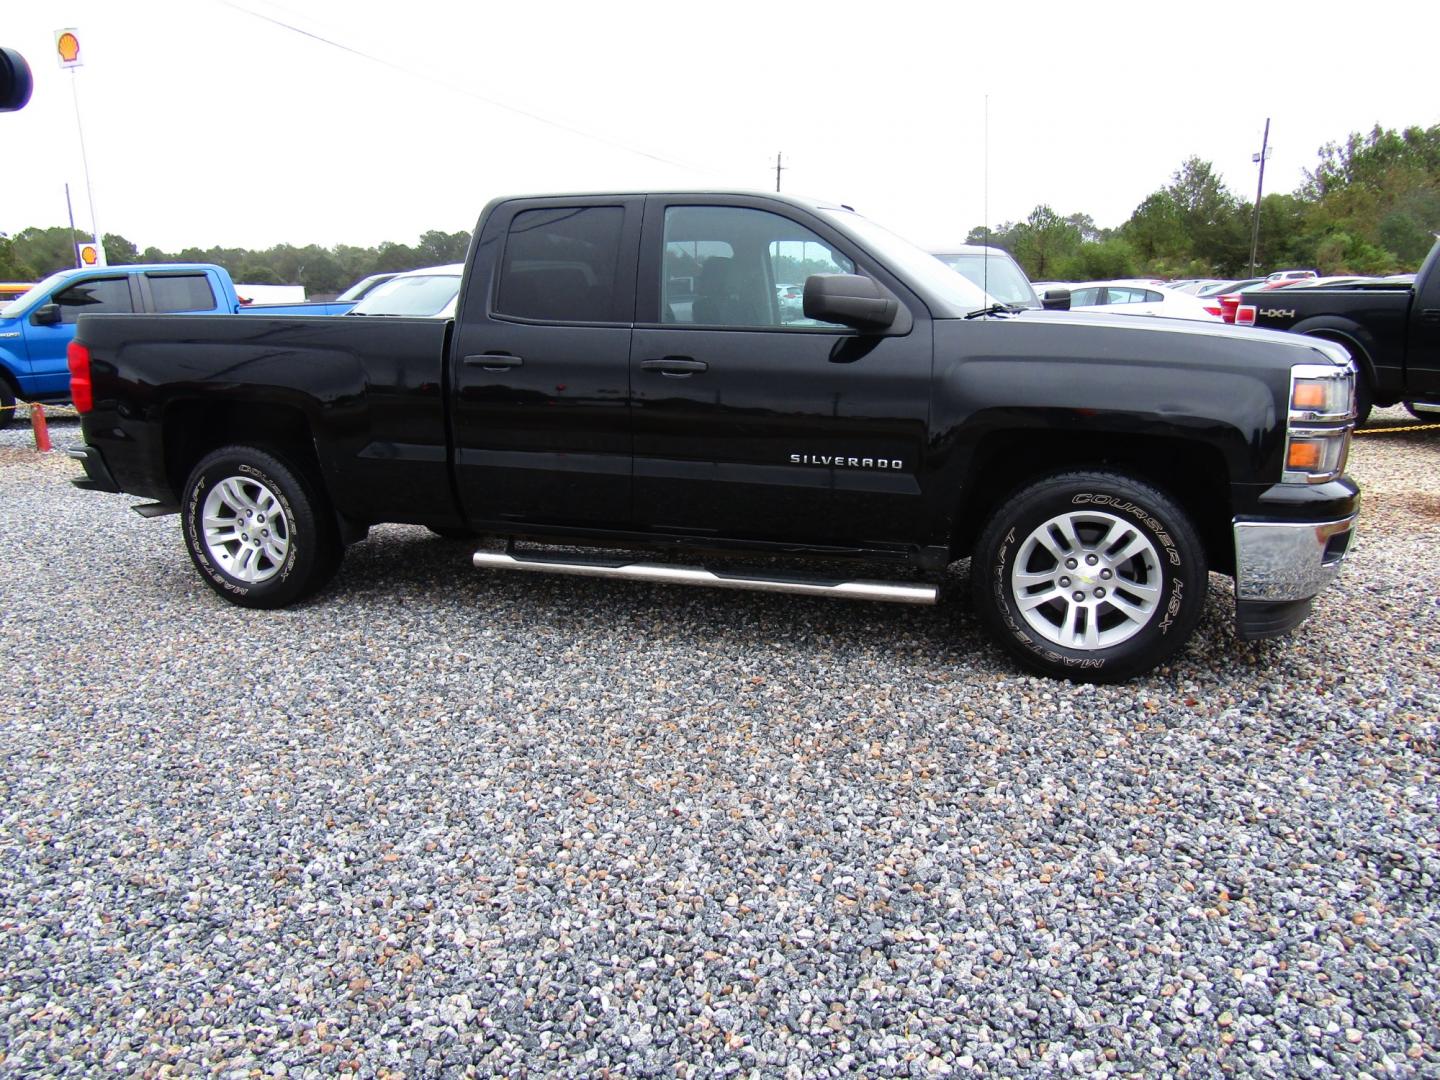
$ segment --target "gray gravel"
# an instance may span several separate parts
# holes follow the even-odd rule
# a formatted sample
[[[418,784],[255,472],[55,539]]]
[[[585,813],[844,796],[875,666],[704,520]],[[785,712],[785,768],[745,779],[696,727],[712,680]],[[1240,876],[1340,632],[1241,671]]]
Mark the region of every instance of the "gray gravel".
[[[1440,1073],[1440,649],[1440,431],[1357,438],[1351,469],[1367,488],[1361,537],[1346,572],[1295,637],[1248,646],[1233,639],[1228,582],[1218,576],[1196,641],[1171,667],[1123,687],[1077,686],[1025,677],[983,639],[963,600],[965,567],[955,569],[956,603],[925,610],[472,571],[465,548],[412,528],[378,528],[315,602],[279,613],[229,608],[192,573],[174,519],[140,520],[127,499],[72,490],[73,462],[32,453],[25,428],[0,433],[4,704],[0,719],[0,1074],[715,1076],[1173,1075],[1420,1076]],[[79,440],[74,422],[56,423],[57,444]]]

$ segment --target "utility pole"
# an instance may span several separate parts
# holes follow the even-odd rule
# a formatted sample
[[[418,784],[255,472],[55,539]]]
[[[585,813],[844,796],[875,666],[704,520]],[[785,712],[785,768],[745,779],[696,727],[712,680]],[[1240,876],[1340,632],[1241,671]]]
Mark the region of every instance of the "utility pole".
[[[784,168],[782,165],[783,152],[777,152],[775,167],[776,180],[775,181],[776,185],[775,189],[778,194],[781,190],[781,174]]]
[[[1259,163],[1259,178],[1257,186],[1257,194],[1253,213],[1252,228],[1252,243],[1248,277],[1254,277],[1257,263],[1260,207],[1263,190],[1263,183],[1265,163],[1270,154],[1268,146],[1268,133],[1271,119],[1267,117],[1265,125],[1261,151],[1257,154],[1252,155],[1252,161]]]
[[[70,233],[70,247],[74,254],[75,264],[77,268],[81,267],[81,262],[78,243],[75,238],[75,229],[74,216],[69,183],[64,184]]]

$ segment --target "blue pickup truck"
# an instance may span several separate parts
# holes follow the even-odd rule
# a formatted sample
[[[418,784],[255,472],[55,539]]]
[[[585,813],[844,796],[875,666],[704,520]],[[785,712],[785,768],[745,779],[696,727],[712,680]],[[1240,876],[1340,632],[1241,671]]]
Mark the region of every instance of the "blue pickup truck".
[[[302,314],[326,315],[347,313],[354,302],[321,302],[275,305],[242,303],[225,268],[209,264],[151,264],[63,270],[45,279],[0,308],[0,428],[14,420],[16,399],[28,401],[67,400],[70,388],[65,349],[74,336],[79,315],[89,313],[229,313],[275,315]]]

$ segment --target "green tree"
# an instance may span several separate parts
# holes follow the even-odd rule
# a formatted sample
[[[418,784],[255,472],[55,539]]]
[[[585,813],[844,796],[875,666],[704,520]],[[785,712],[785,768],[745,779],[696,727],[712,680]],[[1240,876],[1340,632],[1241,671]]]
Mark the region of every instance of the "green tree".
[[[106,255],[107,263],[116,265],[133,264],[140,261],[138,249],[134,244],[119,234],[110,233],[102,235],[102,242]]]
[[[13,237],[13,242],[18,259],[32,267],[38,278],[76,265],[75,237],[67,227],[57,226],[48,228],[25,228]]]
[[[1007,239],[1011,245],[1008,249],[1033,280],[1053,278],[1058,271],[1057,266],[1066,256],[1073,255],[1081,245],[1081,231],[1068,220],[1059,216],[1050,206],[1041,204],[1034,209],[1024,222],[1008,228]]]
[[[1188,239],[1185,235],[1178,208],[1168,192],[1162,190],[1151,194],[1136,209],[1121,230],[1121,235],[1129,244],[1143,265],[1150,266],[1183,250],[1188,251]]]
[[[0,233],[0,280],[22,282],[31,280],[39,276],[32,267],[21,259],[12,240],[5,233]]]
[[[465,257],[471,235],[467,232],[448,233],[432,229],[422,234],[414,250],[424,265],[441,265],[462,262]]]

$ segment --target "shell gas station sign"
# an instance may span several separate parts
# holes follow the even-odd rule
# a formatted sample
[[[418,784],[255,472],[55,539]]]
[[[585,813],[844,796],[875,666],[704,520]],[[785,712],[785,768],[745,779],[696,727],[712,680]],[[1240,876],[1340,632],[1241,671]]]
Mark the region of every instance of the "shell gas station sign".
[[[67,28],[55,31],[55,44],[58,64],[63,69],[77,67],[82,65],[80,42],[77,29]]]
[[[107,265],[104,249],[102,244],[93,241],[77,243],[76,248],[78,265],[84,268],[103,267]]]

